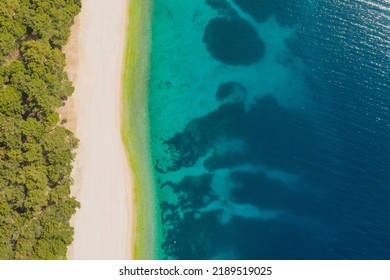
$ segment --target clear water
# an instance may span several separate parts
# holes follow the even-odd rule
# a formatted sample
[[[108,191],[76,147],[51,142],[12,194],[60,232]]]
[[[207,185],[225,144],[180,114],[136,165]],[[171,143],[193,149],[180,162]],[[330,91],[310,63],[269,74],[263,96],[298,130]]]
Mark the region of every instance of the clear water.
[[[161,258],[176,259],[390,259],[390,247],[390,3],[384,0],[189,0],[155,0],[153,4],[151,74],[149,85],[149,106],[151,151],[154,167],[154,179],[161,210],[162,231]]]

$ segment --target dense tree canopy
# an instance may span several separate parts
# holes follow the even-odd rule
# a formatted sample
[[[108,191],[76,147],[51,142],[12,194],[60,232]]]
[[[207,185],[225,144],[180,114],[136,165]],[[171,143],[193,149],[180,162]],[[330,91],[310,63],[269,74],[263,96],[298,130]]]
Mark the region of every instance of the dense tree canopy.
[[[68,39],[74,16],[79,12],[81,5],[80,0],[1,0],[0,5],[0,259],[66,259],[67,246],[72,242],[73,229],[68,222],[79,204],[70,194],[72,162],[74,157],[74,150],[77,146],[77,140],[72,133],[60,125],[60,117],[56,111],[73,92],[73,87],[64,70],[65,64],[65,57],[61,49]]]

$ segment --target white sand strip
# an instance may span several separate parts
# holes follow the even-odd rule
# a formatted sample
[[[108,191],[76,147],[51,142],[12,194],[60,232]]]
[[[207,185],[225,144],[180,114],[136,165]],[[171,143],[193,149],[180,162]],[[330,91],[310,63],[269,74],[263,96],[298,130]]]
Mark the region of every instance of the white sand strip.
[[[68,251],[68,259],[128,259],[132,257],[132,232],[133,183],[126,152],[121,136],[122,86],[122,78],[125,55],[129,0],[82,0],[82,9],[76,20],[69,43],[64,49],[67,56],[67,71],[75,87],[75,93],[60,112],[62,116],[68,120],[67,126],[74,131],[80,142],[73,174],[74,182],[72,194],[76,196],[81,205],[72,222],[75,228],[74,242]]]

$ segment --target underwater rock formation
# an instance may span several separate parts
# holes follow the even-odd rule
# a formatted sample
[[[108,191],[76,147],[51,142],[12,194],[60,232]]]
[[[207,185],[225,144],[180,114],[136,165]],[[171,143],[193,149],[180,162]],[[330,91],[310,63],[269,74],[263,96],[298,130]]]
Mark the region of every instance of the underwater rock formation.
[[[213,57],[223,63],[230,65],[249,65],[258,62],[263,56],[265,52],[265,46],[259,35],[253,26],[247,21],[238,17],[231,18],[217,18],[211,19],[206,27],[204,34],[203,41],[206,45],[206,48]]]
[[[216,97],[218,101],[231,102],[242,102],[245,100],[246,94],[246,88],[239,83],[237,82],[231,81],[229,82],[221,83],[217,90]]]
[[[272,15],[273,11],[273,2],[275,1],[263,0],[233,0],[240,8],[242,11],[248,14],[254,18],[257,22],[263,22],[265,21]]]

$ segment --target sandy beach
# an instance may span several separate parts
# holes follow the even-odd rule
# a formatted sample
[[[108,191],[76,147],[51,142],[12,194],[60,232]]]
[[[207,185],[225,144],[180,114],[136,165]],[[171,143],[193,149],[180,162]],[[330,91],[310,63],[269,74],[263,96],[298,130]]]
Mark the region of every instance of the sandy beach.
[[[67,120],[66,126],[73,131],[80,142],[73,173],[74,182],[72,193],[82,205],[71,222],[75,228],[74,241],[68,252],[68,259],[132,259],[133,199],[133,180],[125,148],[121,137],[122,119],[122,81],[125,55],[129,0],[83,0],[81,13],[77,16],[70,39],[64,50],[67,56],[67,72],[75,87],[75,92],[66,105],[60,112],[61,116]]]

